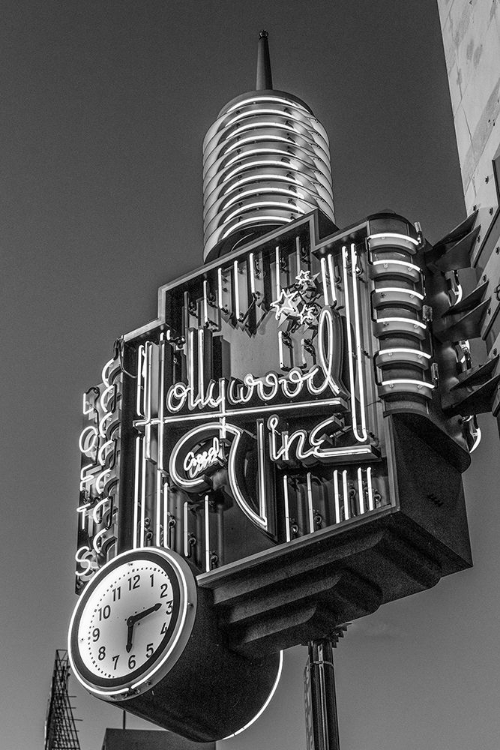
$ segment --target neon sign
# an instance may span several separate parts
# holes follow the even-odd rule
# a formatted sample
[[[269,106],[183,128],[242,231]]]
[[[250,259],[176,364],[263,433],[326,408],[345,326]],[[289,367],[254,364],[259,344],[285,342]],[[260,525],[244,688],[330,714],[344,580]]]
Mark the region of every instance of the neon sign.
[[[79,446],[82,458],[82,465],[80,477],[80,500],[77,510],[79,520],[78,527],[78,548],[75,556],[76,566],[76,592],[80,592],[85,584],[99,567],[110,557],[116,544],[117,528],[120,443],[121,391],[121,368],[119,358],[114,358],[105,365],[102,372],[103,382],[100,387],[92,388],[84,394],[83,403],[84,426],[79,439]]]
[[[276,241],[250,245],[248,249],[214,261],[190,276],[161,290],[158,322],[125,337],[122,343],[129,357],[125,375],[116,361],[107,365],[98,395],[87,394],[84,428],[79,441],[82,455],[81,541],[77,555],[79,579],[87,580],[115,545],[118,496],[118,467],[124,455],[116,436],[126,435],[130,449],[125,466],[130,545],[171,547],[206,572],[258,551],[376,514],[390,503],[384,414],[404,402],[425,414],[432,394],[422,275],[415,256],[418,240],[401,232],[373,232],[360,241],[321,242],[313,238],[311,221],[303,220],[275,233]],[[125,376],[130,382],[126,405],[119,384]],[[128,421],[115,433],[115,427],[125,406]]]
[[[153,335],[136,339],[135,461],[133,534],[137,547],[146,542],[173,547],[206,571],[236,559],[243,550],[228,549],[228,530],[250,540],[248,549],[262,549],[375,511],[387,501],[386,470],[378,434],[380,410],[369,352],[373,341],[360,268],[366,261],[353,246],[318,258],[306,251],[300,235],[292,243],[253,249],[239,258],[213,264],[211,271],[169,290],[161,316],[165,325]]]

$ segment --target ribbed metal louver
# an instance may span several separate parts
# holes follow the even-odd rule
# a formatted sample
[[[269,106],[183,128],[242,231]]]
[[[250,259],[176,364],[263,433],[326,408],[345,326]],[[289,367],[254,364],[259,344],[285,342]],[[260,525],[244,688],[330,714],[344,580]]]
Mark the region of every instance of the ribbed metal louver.
[[[232,100],[221,111],[218,118],[206,135],[203,146],[204,158],[203,172],[205,260],[227,252],[241,242],[281,226],[316,208],[320,209],[333,223],[334,214],[328,137],[325,130],[304,102],[292,95],[272,89],[263,89],[244,94]],[[267,37],[263,31],[259,43],[259,58],[268,58]],[[264,79],[269,86],[270,70]]]

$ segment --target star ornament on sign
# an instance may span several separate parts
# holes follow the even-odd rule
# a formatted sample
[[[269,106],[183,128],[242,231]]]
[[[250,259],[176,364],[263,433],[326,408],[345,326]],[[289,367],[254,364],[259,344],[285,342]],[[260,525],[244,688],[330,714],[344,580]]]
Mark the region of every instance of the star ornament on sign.
[[[274,308],[276,320],[278,321],[278,325],[281,325],[284,321],[297,320],[300,316],[300,312],[298,306],[300,302],[300,298],[295,290],[283,289],[280,294],[277,300],[271,303],[269,307]]]
[[[303,305],[302,309],[299,315],[299,325],[302,326],[313,327],[317,326],[318,322],[318,317],[317,310],[316,306],[312,305]]]
[[[301,270],[296,277],[296,282],[293,286],[303,293],[316,291],[316,279],[318,278],[319,274],[312,276],[310,270]]]
[[[320,274],[315,272],[314,276],[311,276],[311,272],[303,270],[299,272],[295,278],[295,282],[294,287],[302,294],[309,294],[315,296],[318,294],[318,287],[316,280]]]

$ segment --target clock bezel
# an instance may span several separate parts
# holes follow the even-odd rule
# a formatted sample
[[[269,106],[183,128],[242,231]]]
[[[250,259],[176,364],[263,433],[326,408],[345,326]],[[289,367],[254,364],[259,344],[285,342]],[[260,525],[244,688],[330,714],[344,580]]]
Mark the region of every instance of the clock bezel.
[[[168,549],[152,547],[142,547],[122,553],[104,565],[89,582],[76,605],[69,627],[68,650],[71,666],[76,677],[88,690],[100,697],[105,697],[115,700],[126,700],[157,684],[172,668],[186,647],[196,617],[196,582],[193,574],[186,561]],[[121,677],[109,678],[98,675],[86,666],[80,653],[78,635],[81,620],[92,594],[116,569],[127,563],[138,564],[144,561],[159,565],[169,576],[174,593],[172,616],[165,635],[160,644],[151,657],[138,667]]]

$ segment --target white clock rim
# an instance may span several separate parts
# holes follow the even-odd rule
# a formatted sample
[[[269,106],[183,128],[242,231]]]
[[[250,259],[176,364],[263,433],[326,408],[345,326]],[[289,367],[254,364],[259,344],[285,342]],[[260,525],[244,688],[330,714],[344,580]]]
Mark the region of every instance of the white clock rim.
[[[102,680],[112,680],[114,685],[119,681],[129,681],[131,674],[142,668],[146,669],[148,664],[156,661],[163,652],[160,648],[162,642],[169,644],[176,631],[179,618],[181,597],[180,587],[177,574],[170,567],[167,569],[162,560],[151,560],[150,556],[127,561],[123,560],[98,581],[87,597],[74,631],[73,636],[77,637],[79,646],[77,660],[85,670],[83,674],[90,674]],[[172,624],[167,642],[165,635],[156,636],[156,645],[152,644],[155,655],[144,659],[134,668],[127,666],[126,657],[123,667],[114,674],[110,669],[97,664],[94,657],[99,644],[90,643],[87,637],[91,630],[98,625],[102,635],[111,622],[111,630],[108,634],[111,638],[111,643],[107,643],[105,635],[103,640],[108,646],[116,643],[116,625],[113,618],[104,620],[102,624],[97,622],[99,610],[107,603],[114,607],[109,598],[109,590],[118,587],[123,587],[124,579],[141,572],[143,568],[159,577],[178,592],[175,610],[167,616],[167,625]],[[141,586],[140,589],[128,594],[134,599],[134,606],[144,609],[149,604],[156,602],[155,590]],[[143,595],[149,595],[148,602],[136,601]],[[127,594],[119,598],[126,601]],[[125,603],[127,609],[131,602]],[[85,644],[81,638],[85,637]]]
[[[81,675],[73,658],[72,636],[74,632],[75,622],[80,617],[85,606],[85,591],[76,605],[71,618],[68,634],[68,653],[71,667],[79,682],[88,690],[99,697],[110,698],[117,701],[131,699],[140,693],[141,686],[148,682],[148,689],[157,684],[174,666],[185,649],[192,631],[195,619],[197,606],[196,583],[193,573],[185,560],[168,549],[153,547],[139,547],[119,554],[103,566],[89,582],[88,586],[93,586],[94,582],[105,578],[108,570],[112,566],[118,567],[128,556],[136,559],[145,553],[161,556],[173,567],[178,579],[180,594],[179,617],[171,640],[165,653],[152,669],[136,681],[129,680],[127,687],[113,688],[106,688],[98,687]],[[78,648],[78,639],[75,640]],[[125,677],[124,683],[128,682]]]

